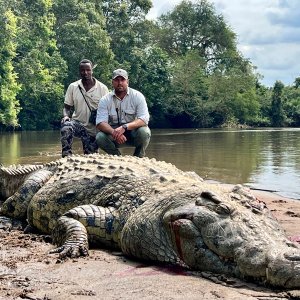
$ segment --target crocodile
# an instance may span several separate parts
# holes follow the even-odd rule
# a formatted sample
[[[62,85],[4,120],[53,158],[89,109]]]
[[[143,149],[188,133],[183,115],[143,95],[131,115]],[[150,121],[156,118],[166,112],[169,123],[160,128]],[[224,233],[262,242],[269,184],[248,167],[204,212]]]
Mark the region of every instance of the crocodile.
[[[290,241],[284,231],[263,202],[256,198],[245,187],[238,185],[231,190],[220,184],[205,181],[195,173],[182,171],[170,163],[148,158],[138,158],[130,156],[114,156],[99,154],[66,157],[43,165],[0,167],[0,196],[3,203],[0,212],[2,218],[20,219],[27,220],[28,224],[42,233],[52,234],[53,243],[57,246],[50,253],[59,253],[60,258],[86,256],[90,245],[108,247],[121,250],[124,255],[159,263],[173,264],[194,270],[204,271],[231,276],[270,286],[285,288],[300,288],[300,250],[298,245]]]

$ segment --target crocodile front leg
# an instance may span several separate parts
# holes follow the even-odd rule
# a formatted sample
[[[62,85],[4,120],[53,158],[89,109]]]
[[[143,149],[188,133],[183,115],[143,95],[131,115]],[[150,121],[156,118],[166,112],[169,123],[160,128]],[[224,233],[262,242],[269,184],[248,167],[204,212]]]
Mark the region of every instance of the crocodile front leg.
[[[88,242],[87,233],[85,227],[78,221],[74,219],[64,216],[58,219],[57,225],[52,234],[54,243],[62,246],[57,248],[50,251],[50,253],[59,253],[60,258],[82,256],[80,255],[87,256],[88,254]]]
[[[131,214],[141,205],[146,201],[146,196],[152,192],[152,188],[144,178],[131,178],[128,176],[114,178],[99,191],[98,198],[93,204],[87,205],[81,205],[69,210],[59,219],[53,231],[53,242],[61,247],[52,251],[52,253],[60,253],[61,258],[68,256],[74,257],[84,255],[88,250],[88,243],[98,245],[102,245],[111,249],[121,249],[120,244],[120,238],[124,225]]]
[[[71,257],[86,256],[88,255],[89,243],[94,244],[100,244],[114,248],[119,248],[118,243],[119,235],[117,219],[115,215],[117,214],[115,209],[111,207],[106,208],[94,205],[83,205],[74,208],[65,213],[62,217],[59,218],[57,224],[52,233],[54,243],[60,246],[49,253],[59,253],[59,258]]]

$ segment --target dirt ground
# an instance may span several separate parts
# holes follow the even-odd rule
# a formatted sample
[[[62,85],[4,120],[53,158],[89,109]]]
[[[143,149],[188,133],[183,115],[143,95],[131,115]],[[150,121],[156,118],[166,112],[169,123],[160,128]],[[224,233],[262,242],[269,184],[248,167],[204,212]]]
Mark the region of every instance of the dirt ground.
[[[128,259],[121,254],[107,250],[96,249],[90,250],[90,255],[86,258],[70,259],[64,262],[60,262],[55,254],[49,256],[48,251],[53,248],[50,237],[32,234],[25,234],[18,230],[8,231],[0,230],[0,299],[41,299],[46,300],[91,299],[210,299],[300,299],[300,290],[292,290],[286,291],[272,290],[231,278],[215,277],[209,280],[206,273],[192,272],[179,268],[154,265]],[[300,201],[287,199],[274,194],[258,191],[252,191],[257,197],[265,202],[284,228],[288,236],[300,236]]]

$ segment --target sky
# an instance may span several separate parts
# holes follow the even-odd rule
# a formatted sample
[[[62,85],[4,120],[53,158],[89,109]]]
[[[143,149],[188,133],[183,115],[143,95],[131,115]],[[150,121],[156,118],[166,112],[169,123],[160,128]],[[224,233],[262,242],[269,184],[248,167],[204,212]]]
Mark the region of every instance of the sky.
[[[214,5],[217,14],[222,14],[226,23],[237,36],[237,46],[243,57],[249,59],[253,65],[257,67],[257,72],[263,76],[261,83],[270,87],[278,80],[287,85],[293,85],[295,78],[300,76],[300,0],[208,0]],[[162,14],[171,10],[182,1],[178,0],[153,0],[153,7],[148,14],[147,17],[151,19],[155,19]]]

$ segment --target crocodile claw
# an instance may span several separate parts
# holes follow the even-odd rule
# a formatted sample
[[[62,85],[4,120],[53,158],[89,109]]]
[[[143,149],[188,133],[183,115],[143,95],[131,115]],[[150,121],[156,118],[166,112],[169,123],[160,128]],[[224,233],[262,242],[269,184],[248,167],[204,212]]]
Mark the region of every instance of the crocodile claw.
[[[84,245],[78,244],[80,243],[72,243],[68,242],[64,244],[64,245],[54,249],[49,252],[50,254],[59,253],[59,258],[62,259],[69,257],[74,258],[82,256],[88,256],[88,248]]]
[[[0,230],[10,231],[14,229],[15,230],[21,230],[25,227],[24,226],[25,223],[21,221],[12,219],[4,216],[0,216]]]
[[[13,223],[12,219],[2,216],[0,216],[0,229],[7,230],[5,231],[10,231],[12,229]]]

